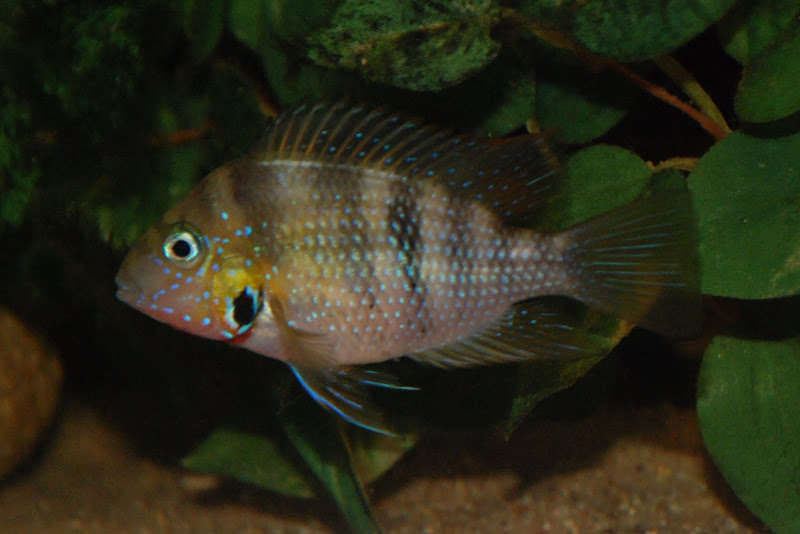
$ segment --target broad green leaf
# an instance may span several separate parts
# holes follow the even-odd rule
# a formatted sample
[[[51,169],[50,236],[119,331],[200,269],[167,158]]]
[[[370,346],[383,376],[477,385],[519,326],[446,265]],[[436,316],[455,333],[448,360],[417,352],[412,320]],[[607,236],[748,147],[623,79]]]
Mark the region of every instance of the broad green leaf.
[[[229,26],[234,36],[255,51],[260,51],[263,46],[268,43],[273,36],[272,26],[269,17],[266,2],[262,0],[231,0],[229,15]]]
[[[419,436],[410,433],[397,437],[393,437],[365,430],[354,425],[347,425],[344,434],[350,455],[350,462],[358,480],[365,484],[372,482],[389,470],[404,454],[413,448]]]
[[[720,336],[714,340],[706,351],[699,378],[697,409],[706,446],[730,485],[745,504],[778,534],[800,532],[800,408],[800,339],[756,340]]]
[[[344,79],[344,72],[321,68],[307,61],[294,59],[278,49],[265,45],[261,50],[264,68],[279,102],[284,108],[291,109],[305,102],[314,101],[324,98],[334,98],[342,94],[342,87]]]
[[[314,101],[323,98],[333,98],[341,94],[342,75],[337,71],[321,68],[302,58],[307,53],[303,41],[319,27],[328,21],[339,0],[327,0],[311,3],[288,0],[231,0],[230,18],[229,25],[234,36],[255,51],[261,59],[268,80],[281,106],[291,108],[305,101]]]
[[[769,46],[785,29],[789,28],[800,10],[800,3],[796,0],[754,0],[746,2],[738,2],[720,21],[718,28],[720,38],[727,52],[742,64],[747,64]]]
[[[629,332],[633,325],[590,309],[571,301],[554,301],[554,305],[562,305],[562,311],[581,318],[578,322],[588,333],[584,341],[593,357],[570,361],[545,360],[533,361],[521,365],[517,381],[517,393],[513,401],[505,427],[505,434],[507,439],[516,427],[539,402],[556,392],[571,386],[618,344],[621,339]]]
[[[493,100],[489,111],[471,131],[475,135],[481,137],[501,137],[522,127],[526,121],[534,116],[535,106],[536,83],[534,77],[528,74],[507,71],[488,81],[483,87],[491,83],[492,94],[497,95],[497,98]],[[491,71],[497,63],[490,68]],[[480,75],[482,79],[485,72]]]
[[[412,0],[345,0],[336,10],[328,26],[310,38],[309,57],[320,65],[353,70],[369,80],[418,91],[436,91],[456,84],[490,63],[496,56],[500,47],[491,37],[490,32],[496,18],[496,7],[491,0],[439,2],[416,2]]]
[[[752,122],[766,122],[783,118],[800,110],[800,48],[800,25],[795,24],[792,29],[784,34],[761,54],[751,61],[745,68],[735,103],[735,109],[741,119]]]
[[[219,41],[224,27],[228,0],[184,0],[184,11],[183,16],[184,30],[192,43],[192,55],[196,62],[200,62],[206,59],[214,49]]]
[[[694,0],[594,0],[586,3],[577,11],[574,22],[574,34],[589,50],[623,61],[642,61],[670,53],[712,25],[734,4],[735,0],[706,0],[701,2]]]
[[[369,534],[380,533],[380,528],[373,515],[362,486],[362,482],[356,475],[351,463],[351,458],[343,432],[343,426],[349,424],[331,414],[322,411],[314,402],[307,398],[303,398],[280,412],[279,417],[287,436],[305,462],[307,466],[329,493],[344,516],[353,532],[357,534]]]
[[[295,0],[230,0],[230,27],[235,36],[255,50],[260,52],[264,45],[276,46],[283,42],[294,42],[295,44],[308,36],[330,19],[334,9],[341,0],[316,0],[312,2],[299,2]]]
[[[759,138],[737,131],[715,145],[698,163],[688,179],[695,202],[695,208],[699,218],[699,250],[702,276],[701,287],[703,292],[715,295],[749,299],[771,298],[795,294],[800,290],[800,134],[777,138]]]
[[[316,495],[313,481],[302,467],[297,465],[298,460],[287,456],[274,439],[229,428],[222,427],[216,429],[201,445],[182,461],[184,467],[199,472],[225,475],[280,494],[301,498],[310,498]]]
[[[633,99],[633,93],[628,86],[621,84],[619,78],[607,73],[596,74],[588,72],[584,67],[562,63],[556,65],[552,64],[537,70],[536,116],[543,130],[552,130],[557,139],[566,143],[586,143],[605,133],[626,115],[628,106]]]
[[[577,152],[568,159],[563,170],[565,177],[563,186],[542,219],[548,228],[563,228],[572,226],[593,216],[605,212],[629,202],[641,195],[647,185],[652,172],[651,167],[637,155],[620,147],[605,145],[596,145]]]

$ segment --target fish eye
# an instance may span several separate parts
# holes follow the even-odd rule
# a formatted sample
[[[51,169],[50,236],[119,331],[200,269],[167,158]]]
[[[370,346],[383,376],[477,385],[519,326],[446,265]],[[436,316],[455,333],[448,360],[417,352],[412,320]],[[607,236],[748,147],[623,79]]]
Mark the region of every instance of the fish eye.
[[[202,252],[202,242],[195,232],[185,228],[181,228],[176,231],[171,233],[165,240],[163,246],[163,252],[165,257],[172,262],[180,265],[189,266],[193,265]]]

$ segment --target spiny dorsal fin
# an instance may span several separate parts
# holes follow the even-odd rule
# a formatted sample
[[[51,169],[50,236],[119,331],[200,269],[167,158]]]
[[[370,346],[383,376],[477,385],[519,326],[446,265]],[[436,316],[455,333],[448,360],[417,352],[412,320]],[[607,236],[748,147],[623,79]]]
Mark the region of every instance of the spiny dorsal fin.
[[[590,336],[581,324],[581,315],[560,298],[545,297],[527,300],[513,305],[502,319],[493,326],[480,331],[471,336],[449,344],[409,355],[412,359],[441,367],[460,367],[537,359],[575,360],[599,355],[603,349],[600,340]]]
[[[263,160],[317,161],[337,165],[365,167],[385,171],[387,178],[400,176],[410,180],[431,180],[442,184],[455,194],[483,202],[494,211],[514,224],[524,225],[536,215],[536,209],[553,189],[557,162],[544,147],[544,137],[529,135],[509,140],[486,142],[464,136],[454,136],[451,131],[424,124],[420,121],[382,110],[340,102],[332,105],[322,103],[304,107],[276,119],[263,142],[254,152],[254,157]]]

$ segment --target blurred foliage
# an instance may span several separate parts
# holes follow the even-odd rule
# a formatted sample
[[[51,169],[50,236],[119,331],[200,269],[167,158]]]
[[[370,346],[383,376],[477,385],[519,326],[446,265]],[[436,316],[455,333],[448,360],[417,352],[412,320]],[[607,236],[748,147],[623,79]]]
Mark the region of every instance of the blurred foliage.
[[[800,313],[795,301],[800,283],[800,195],[797,172],[800,167],[800,35],[796,0],[569,0],[394,0],[226,0],[124,3],[117,1],[4,1],[0,22],[0,243],[14,260],[0,263],[0,298],[55,334],[85,371],[92,347],[106,357],[116,376],[135,381],[149,375],[163,402],[188,422],[200,412],[187,368],[202,377],[197,387],[225,398],[214,405],[250,406],[240,418],[222,415],[217,429],[184,462],[195,470],[223,473],[283,493],[305,497],[326,495],[336,501],[354,531],[378,532],[363,487],[388,469],[417,441],[415,425],[398,441],[344,427],[311,403],[280,364],[252,364],[257,371],[231,378],[232,351],[174,334],[112,301],[113,275],[122,250],[212,168],[246,151],[273,115],[304,102],[345,97],[410,110],[459,131],[492,137],[544,130],[564,159],[564,184],[539,215],[544,228],[564,227],[654,190],[688,185],[697,206],[702,291],[732,318],[712,317],[702,336],[715,339],[705,352],[697,404],[708,449],[736,492],[775,532],[796,532],[800,508],[794,477],[800,463],[798,406]],[[535,362],[503,371],[465,370],[461,388],[443,388],[412,400],[387,399],[387,411],[403,412],[411,403],[426,404],[405,414],[421,428],[431,406],[476,424],[492,423],[510,432],[542,398],[574,383],[628,331],[629,325],[579,309],[596,342],[597,357],[578,362]],[[461,414],[464,391],[491,396],[486,415]],[[783,325],[778,333],[764,326],[765,317]],[[224,393],[219,382],[235,382],[237,391]]]
[[[332,17],[330,25],[311,37],[309,56],[319,64],[333,68],[344,68],[360,72],[366,79],[390,84],[398,87],[423,91],[436,91],[457,83],[489,64],[496,57],[500,45],[491,39],[490,32],[497,17],[496,5],[490,0],[471,1],[467,0],[421,2],[410,0],[389,3],[385,0],[344,0]]]

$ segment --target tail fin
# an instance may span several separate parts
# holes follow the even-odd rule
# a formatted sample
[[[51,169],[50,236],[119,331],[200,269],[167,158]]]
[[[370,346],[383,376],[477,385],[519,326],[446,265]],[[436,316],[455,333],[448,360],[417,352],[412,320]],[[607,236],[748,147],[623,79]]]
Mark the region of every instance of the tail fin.
[[[569,241],[567,259],[578,278],[577,288],[573,296],[612,315],[654,331],[676,337],[688,335],[700,326],[701,315],[695,221],[690,194],[686,191],[674,191],[640,199],[620,208],[598,216],[565,232]]]

